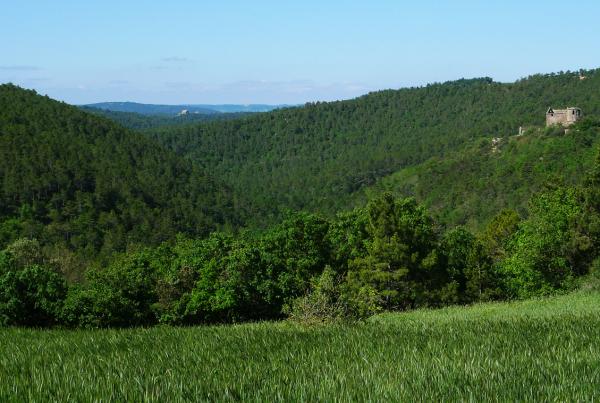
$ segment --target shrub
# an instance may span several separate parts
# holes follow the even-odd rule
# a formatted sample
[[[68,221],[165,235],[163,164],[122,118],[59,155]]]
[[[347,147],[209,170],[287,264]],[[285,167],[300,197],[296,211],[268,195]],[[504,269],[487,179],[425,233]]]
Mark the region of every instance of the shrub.
[[[574,224],[581,220],[583,212],[580,190],[572,188],[560,188],[540,194],[532,199],[529,210],[530,214],[528,219],[520,223],[518,231],[509,240],[508,257],[499,265],[508,291],[511,296],[522,298],[553,293],[557,290],[570,288],[576,276],[583,274],[584,269],[575,264],[581,248],[587,247],[581,241]]]
[[[334,270],[327,265],[320,275],[312,279],[310,291],[304,296],[295,299],[284,310],[288,315],[290,320],[306,325],[311,325],[361,319],[371,316],[380,311],[379,301],[375,291],[366,287],[362,287],[353,292],[340,281]]]
[[[258,318],[264,311],[261,297],[257,295],[256,286],[256,279],[257,273],[260,269],[260,259],[259,254],[255,247],[244,242],[236,241],[229,235],[215,233],[197,245],[196,256],[193,265],[197,277],[191,291],[185,295],[186,301],[185,310],[182,320],[188,323],[228,322]]]
[[[0,269],[0,325],[35,326],[48,326],[56,324],[61,311],[66,292],[66,285],[62,277],[54,271],[38,265],[33,265],[22,268],[3,265]]]
[[[309,325],[321,323],[333,322],[344,318],[346,314],[344,307],[340,299],[339,290],[334,271],[328,266],[324,270],[321,275],[313,279],[311,289],[309,293],[292,301],[291,305],[286,306],[284,310],[292,321]]]
[[[600,256],[593,261],[593,262],[587,275],[580,278],[578,284],[580,289],[588,291],[600,291]]]
[[[329,221],[313,214],[301,213],[290,214],[281,224],[279,224],[268,231],[259,239],[258,246],[260,253],[260,291],[264,299],[272,308],[272,316],[280,315],[282,307],[293,299],[306,293],[310,286],[310,280],[316,275],[320,274],[324,266],[329,263],[331,252],[330,244],[327,237],[329,229]]]
[[[35,326],[48,326],[56,324],[62,308],[63,301],[66,295],[66,284],[61,275],[44,263],[39,243],[35,240],[25,239],[19,239],[8,246],[5,251],[0,252],[0,325]]]
[[[72,287],[65,303],[63,318],[67,324],[89,327],[130,326],[148,325],[158,322],[153,307],[158,299],[156,294],[157,268],[152,264],[156,261],[148,250],[129,255],[116,259],[116,260],[103,270],[95,269],[88,272],[86,277],[87,281],[83,286]]]

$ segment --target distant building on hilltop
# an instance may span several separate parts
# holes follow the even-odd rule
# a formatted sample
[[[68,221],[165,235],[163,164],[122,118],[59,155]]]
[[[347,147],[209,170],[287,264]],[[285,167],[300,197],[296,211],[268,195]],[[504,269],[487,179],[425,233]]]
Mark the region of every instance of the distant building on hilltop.
[[[582,116],[582,112],[580,108],[576,107],[569,107],[565,109],[554,109],[550,107],[546,113],[546,127],[554,125],[559,125],[568,126],[574,123],[579,120]]]

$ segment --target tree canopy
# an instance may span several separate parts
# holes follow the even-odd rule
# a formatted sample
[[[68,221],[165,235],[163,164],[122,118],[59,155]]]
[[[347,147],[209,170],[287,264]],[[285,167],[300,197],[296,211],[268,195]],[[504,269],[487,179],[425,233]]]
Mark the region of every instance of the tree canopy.
[[[0,241],[3,246],[20,237],[36,238],[44,245],[52,246],[57,256],[71,251],[86,259],[102,255],[107,256],[137,244],[152,245],[174,237],[179,231],[199,237],[224,226],[238,226],[241,222],[241,215],[236,205],[236,199],[229,188],[194,165],[139,134],[125,129],[110,121],[12,85],[1,85],[0,90]]]
[[[444,221],[454,224],[466,224],[473,228],[480,227],[500,208],[525,209],[527,201],[551,175],[564,171],[569,181],[582,175],[593,155],[590,151],[595,138],[582,138],[557,142],[545,153],[545,141],[534,141],[529,145],[507,139],[517,134],[519,127],[544,126],[545,110],[550,106],[580,106],[586,116],[600,115],[600,70],[585,71],[586,80],[579,80],[579,72],[531,76],[513,83],[499,83],[487,78],[454,81],[406,89],[379,91],[348,101],[307,104],[303,107],[278,110],[237,120],[212,122],[183,127],[158,129],[150,132],[152,138],[214,173],[252,201],[251,216],[258,225],[277,222],[286,209],[314,211],[329,214],[366,202],[363,190],[394,173],[427,163],[420,175],[403,175],[402,183],[395,182],[391,190],[405,197],[413,191],[418,200],[444,213]],[[451,178],[450,183],[462,188],[452,196],[473,199],[463,206],[443,196],[447,190],[442,180],[447,177]],[[490,140],[501,136],[508,144],[498,156],[491,156]],[[481,194],[490,169],[500,183]],[[428,179],[434,179],[439,188],[431,189]],[[433,190],[437,197],[434,201],[427,194]],[[459,181],[464,170],[468,181]],[[489,208],[485,203],[496,198]]]

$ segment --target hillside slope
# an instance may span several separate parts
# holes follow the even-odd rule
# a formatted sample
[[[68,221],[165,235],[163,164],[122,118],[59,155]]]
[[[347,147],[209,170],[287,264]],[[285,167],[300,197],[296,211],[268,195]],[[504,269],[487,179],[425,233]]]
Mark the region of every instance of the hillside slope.
[[[476,139],[516,134],[520,126],[543,125],[545,111],[548,106],[578,105],[588,115],[600,115],[600,70],[583,72],[587,78],[581,81],[578,72],[533,76],[510,84],[498,83],[486,78],[435,84],[420,88],[380,91],[349,101],[309,104],[301,108],[286,109],[226,122],[213,122],[182,128],[172,128],[154,131],[151,136],[181,155],[188,157],[225,180],[252,200],[256,208],[253,213],[260,223],[279,216],[284,208],[303,209],[331,213],[353,205],[357,192],[389,174],[462,149]]]
[[[192,164],[141,135],[125,129],[110,121],[12,85],[1,85],[0,90],[0,244],[4,245],[20,236],[37,237],[45,244],[76,251],[87,257],[119,251],[135,243],[155,244],[182,232],[194,235],[203,235],[219,226],[239,224],[239,219],[234,210],[233,197],[229,189],[206,175]]]
[[[523,136],[510,136],[502,139],[498,147],[493,147],[489,139],[480,139],[458,151],[447,154],[444,158],[434,157],[422,163],[398,171],[381,179],[375,184],[355,194],[357,200],[366,200],[383,191],[390,191],[399,196],[413,196],[439,216],[441,222],[451,225],[464,225],[477,231],[504,208],[511,208],[525,216],[528,202],[533,194],[548,186],[571,185],[579,183],[591,169],[600,145],[600,130],[596,127],[584,127],[585,123],[565,134],[558,130],[532,130]]]

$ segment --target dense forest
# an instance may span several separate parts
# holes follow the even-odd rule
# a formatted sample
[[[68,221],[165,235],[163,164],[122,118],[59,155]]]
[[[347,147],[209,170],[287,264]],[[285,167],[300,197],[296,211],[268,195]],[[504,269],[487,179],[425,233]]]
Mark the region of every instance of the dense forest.
[[[478,237],[463,227],[445,230],[413,198],[397,199],[387,192],[363,206],[329,219],[309,213],[294,213],[262,234],[214,232],[206,238],[196,239],[180,236],[172,242],[119,255],[106,266],[90,269],[83,283],[66,283],[61,262],[48,257],[36,240],[22,239],[9,244],[0,254],[0,324],[34,326],[62,325],[92,327],[233,322],[289,317],[305,324],[364,318],[383,310],[401,310],[511,298],[526,298],[570,290],[585,284],[597,287],[600,278],[600,153],[582,186],[560,186],[546,189],[531,200],[526,220],[511,210],[501,210]]]
[[[307,104],[302,108],[285,109],[232,121],[214,122],[181,128],[165,128],[152,131],[152,137],[180,155],[185,156],[221,178],[250,199],[254,208],[251,215],[258,225],[279,220],[284,209],[318,211],[329,215],[364,202],[361,190],[402,169],[423,163],[432,158],[442,158],[478,144],[477,140],[499,137],[505,138],[517,134],[519,127],[543,126],[546,107],[577,105],[588,115],[600,117],[600,70],[534,76],[509,84],[494,82],[488,78],[456,81],[416,88],[380,91],[349,101]],[[481,227],[488,214],[477,211],[476,205],[466,211],[476,222],[472,227]],[[524,195],[517,200],[522,206],[533,192],[522,189]],[[453,223],[464,223],[467,218],[454,218]]]
[[[545,295],[600,283],[600,125],[594,117],[600,115],[600,73],[587,70],[584,81],[575,73],[533,76],[512,84],[495,83],[488,79],[465,80],[410,89],[374,93],[351,101],[313,104],[230,120],[157,128],[142,132],[131,131],[108,119],[8,84],[0,88],[0,325],[95,327],[214,323],[286,318],[308,323],[361,319],[383,310],[400,310]],[[578,105],[589,117],[568,128],[541,128],[546,105]],[[523,136],[516,136],[519,125],[529,128]],[[502,137],[493,147],[491,137]]]
[[[500,139],[496,146],[488,139],[478,139],[458,151],[452,152],[443,157],[434,157],[422,163],[398,171],[379,180],[373,185],[362,190],[363,194],[357,193],[355,198],[366,200],[384,191],[389,191],[399,196],[414,196],[437,215],[440,221],[449,226],[464,225],[478,232],[503,208],[512,208],[525,217],[529,200],[533,194],[544,189],[549,183],[571,185],[579,183],[592,166],[596,151],[600,145],[600,136],[597,129],[598,123],[593,119],[587,119],[567,134],[562,128],[530,129],[523,136],[514,135]]]
[[[143,136],[128,130],[108,120],[11,85],[1,85],[0,90],[0,244],[4,245],[21,237],[36,238],[58,258],[71,259],[93,259],[121,251],[136,244],[149,245],[172,239],[179,231],[199,237],[224,226],[234,226],[240,223],[239,210],[229,188],[190,163]]]

